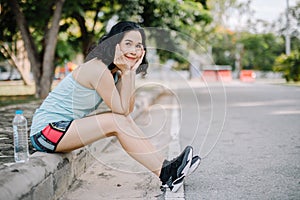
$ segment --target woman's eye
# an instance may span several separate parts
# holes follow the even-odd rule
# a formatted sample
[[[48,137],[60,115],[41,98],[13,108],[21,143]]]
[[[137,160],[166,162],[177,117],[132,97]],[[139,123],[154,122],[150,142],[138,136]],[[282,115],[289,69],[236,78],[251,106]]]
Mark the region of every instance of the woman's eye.
[[[137,45],[136,48],[138,49],[142,49],[142,45]]]
[[[124,44],[129,47],[130,45],[131,47],[131,43],[128,42]]]

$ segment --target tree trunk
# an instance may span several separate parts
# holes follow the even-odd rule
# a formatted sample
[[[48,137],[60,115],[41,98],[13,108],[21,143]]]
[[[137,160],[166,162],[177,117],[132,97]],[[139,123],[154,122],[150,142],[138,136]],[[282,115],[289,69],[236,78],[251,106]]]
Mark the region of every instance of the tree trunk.
[[[25,48],[26,48],[29,60],[31,65],[34,78],[34,79],[36,81],[36,85],[38,83],[41,76],[41,63],[39,60],[38,52],[36,47],[33,41],[33,39],[30,33],[28,25],[25,17],[22,11],[21,10],[17,0],[12,0],[8,1],[14,13],[16,19],[15,19],[20,30],[24,44]],[[36,96],[39,97],[37,94],[38,94],[36,91]]]
[[[10,48],[6,43],[0,45],[2,46],[1,50],[1,53],[7,58],[9,58],[8,61],[11,66],[16,68],[20,74],[23,81],[25,85],[31,85],[33,84],[31,80],[30,79],[30,65],[26,51],[22,42],[21,46],[20,43],[22,41],[17,41],[17,48],[16,46],[17,52]],[[11,70],[11,77],[13,70]]]
[[[57,37],[59,29],[59,22],[61,17],[63,5],[65,1],[66,0],[57,0],[54,6],[54,12],[50,29],[49,30],[46,34],[45,43],[46,43],[43,58],[43,72],[40,83],[41,85],[40,98],[44,98],[47,96],[51,89],[51,85],[53,80],[55,67],[54,64],[55,53],[57,41]]]
[[[66,0],[57,0],[54,6],[54,12],[50,28],[46,34],[46,42],[44,53],[41,57],[42,61],[40,61],[40,57],[36,47],[33,41],[33,39],[30,33],[28,25],[24,15],[17,1],[18,0],[8,0],[9,3],[15,15],[17,24],[20,30],[25,47],[27,51],[31,66],[35,82],[36,88],[35,96],[39,98],[45,98],[48,94],[50,90],[54,74],[54,60],[55,52],[57,41],[57,37],[59,29],[59,23],[61,16],[63,5]]]
[[[83,17],[78,13],[73,13],[72,17],[73,16],[75,18],[79,25],[81,34],[82,47],[82,51],[85,59],[86,55],[87,57],[88,51],[92,43],[91,33],[90,35],[87,29],[85,18]]]

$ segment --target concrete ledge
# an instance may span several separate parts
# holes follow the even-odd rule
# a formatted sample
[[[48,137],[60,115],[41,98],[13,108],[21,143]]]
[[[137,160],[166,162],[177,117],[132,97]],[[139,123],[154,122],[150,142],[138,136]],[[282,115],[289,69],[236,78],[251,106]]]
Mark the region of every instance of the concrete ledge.
[[[59,154],[57,153],[53,154],[37,152],[32,155],[27,163],[15,163],[5,168],[0,171],[0,199],[13,200],[52,200],[59,199],[67,190],[77,177],[84,173],[89,166],[94,162],[94,154],[98,154],[106,148],[113,138],[108,138],[96,142],[86,147],[64,154]],[[161,88],[148,92],[137,94],[136,102],[134,112],[130,115],[134,118],[137,118],[144,110],[148,108],[163,91]]]

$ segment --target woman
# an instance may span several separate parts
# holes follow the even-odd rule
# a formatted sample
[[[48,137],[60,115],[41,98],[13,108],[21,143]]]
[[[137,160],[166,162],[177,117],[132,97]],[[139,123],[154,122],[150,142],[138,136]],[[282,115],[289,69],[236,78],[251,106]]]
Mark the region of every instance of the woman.
[[[145,74],[147,69],[145,34],[142,28],[135,23],[131,22],[121,22],[112,27],[110,32],[101,39],[99,43],[87,56],[86,61],[60,82],[60,83],[48,96],[36,111],[33,118],[30,137],[33,145],[38,151],[49,152],[68,152],[73,150],[79,148],[106,137],[115,136],[128,154],[158,176],[162,182],[162,187],[169,187],[172,191],[176,192],[183,183],[183,179],[188,173],[193,171],[200,163],[200,158],[196,155],[192,160],[192,147],[188,146],[179,156],[172,161],[168,161],[163,158],[154,147],[144,136],[142,132],[129,115],[132,111],[134,106],[134,100],[135,78],[136,74],[141,72]],[[86,115],[95,110],[103,100],[111,110],[111,112],[88,116]]]

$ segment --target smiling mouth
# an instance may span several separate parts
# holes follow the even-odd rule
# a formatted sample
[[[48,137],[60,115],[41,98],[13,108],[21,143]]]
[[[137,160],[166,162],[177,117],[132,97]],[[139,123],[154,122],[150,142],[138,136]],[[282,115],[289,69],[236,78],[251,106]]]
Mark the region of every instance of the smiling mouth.
[[[137,59],[135,58],[127,57],[126,55],[126,57],[127,59],[133,61]]]

